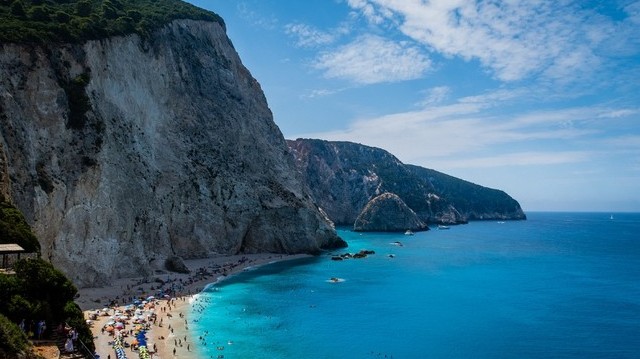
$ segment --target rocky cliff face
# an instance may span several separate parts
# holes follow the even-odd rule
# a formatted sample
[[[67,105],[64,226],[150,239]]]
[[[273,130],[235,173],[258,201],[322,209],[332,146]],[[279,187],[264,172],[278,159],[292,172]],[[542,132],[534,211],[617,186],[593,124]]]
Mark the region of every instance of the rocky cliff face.
[[[458,211],[469,220],[525,220],[526,216],[518,202],[503,191],[485,187],[450,176],[434,170],[412,165],[407,165],[407,168],[420,178],[432,184],[438,191],[443,196],[453,203]]]
[[[434,171],[415,166],[405,165],[385,150],[347,142],[333,142],[309,139],[287,140],[295,158],[296,164],[306,182],[311,189],[314,199],[334,222],[344,225],[352,225],[367,203],[375,197],[384,193],[394,193],[426,223],[443,223],[450,224],[465,223],[470,219],[526,219],[518,203],[504,192],[480,186]]]
[[[136,35],[92,41],[79,45],[0,45],[0,191],[21,209],[41,241],[43,254],[81,286],[103,284],[115,277],[145,273],[164,264],[165,259],[173,255],[191,258],[214,254],[248,252],[315,253],[324,248],[344,245],[327,219],[322,215],[298,177],[283,137],[276,126],[259,85],[242,64],[220,23],[179,19],[144,39]]]

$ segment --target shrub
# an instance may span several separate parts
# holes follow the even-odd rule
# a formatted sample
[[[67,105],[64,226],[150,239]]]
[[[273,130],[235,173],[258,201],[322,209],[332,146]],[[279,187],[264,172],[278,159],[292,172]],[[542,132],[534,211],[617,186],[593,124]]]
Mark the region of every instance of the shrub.
[[[14,243],[19,245],[28,252],[40,252],[40,245],[21,212],[8,202],[0,201],[0,243]]]
[[[18,354],[24,351],[28,348],[29,344],[26,336],[18,326],[0,313],[0,357],[13,358],[18,356]]]
[[[67,23],[70,21],[71,17],[69,14],[63,11],[58,11],[55,13],[55,17],[58,22],[63,23]]]
[[[40,43],[53,41],[71,43],[137,32],[144,35],[176,19],[191,19],[217,22],[224,26],[223,20],[217,14],[198,8],[181,0],[85,0],[31,1],[17,0],[10,2],[0,0],[0,42],[20,42]],[[59,29],[61,24],[65,24],[64,30]],[[30,15],[27,19],[26,14]]]

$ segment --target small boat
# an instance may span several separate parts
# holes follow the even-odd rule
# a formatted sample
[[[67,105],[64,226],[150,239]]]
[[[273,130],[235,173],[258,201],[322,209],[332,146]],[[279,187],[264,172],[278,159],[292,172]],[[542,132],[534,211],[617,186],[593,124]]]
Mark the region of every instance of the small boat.
[[[438,228],[440,230],[447,230],[451,228],[445,225],[438,225],[437,229]]]
[[[610,215],[610,220],[613,220],[614,219],[613,215]]]
[[[403,234],[408,235],[414,235],[414,232],[410,231],[412,230],[408,230]]]

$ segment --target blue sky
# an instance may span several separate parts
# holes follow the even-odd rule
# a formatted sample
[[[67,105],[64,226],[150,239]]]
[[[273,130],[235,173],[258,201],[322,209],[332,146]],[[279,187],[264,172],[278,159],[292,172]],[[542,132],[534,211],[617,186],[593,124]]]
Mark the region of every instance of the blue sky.
[[[640,211],[640,1],[621,0],[583,1],[558,0],[504,1],[445,0],[191,0],[193,4],[214,11],[225,19],[229,36],[245,64],[263,88],[275,120],[286,138],[315,138],[350,141],[383,148],[407,163],[431,168],[489,187],[503,189],[519,201],[525,211]]]

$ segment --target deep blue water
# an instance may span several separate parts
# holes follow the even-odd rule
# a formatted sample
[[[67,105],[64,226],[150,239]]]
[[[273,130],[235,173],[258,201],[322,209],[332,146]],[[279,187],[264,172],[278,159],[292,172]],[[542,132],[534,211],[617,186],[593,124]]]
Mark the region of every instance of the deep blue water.
[[[290,262],[272,264],[234,277],[201,293],[190,315],[192,337],[203,336],[207,344],[200,347],[202,358],[319,358],[543,358],[640,358],[640,214],[620,213],[610,219],[610,213],[528,213],[528,221],[506,222],[475,222],[445,230],[433,230],[413,235],[373,233],[360,234],[344,229],[338,232],[349,244],[349,248],[335,253],[354,252],[367,248],[377,253],[366,258],[333,262],[328,255]],[[344,278],[338,284],[327,280],[331,277]],[[394,241],[402,241],[403,247],[393,245]]]

